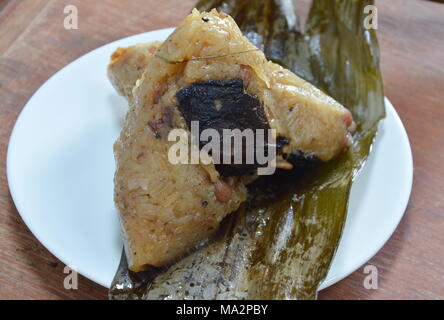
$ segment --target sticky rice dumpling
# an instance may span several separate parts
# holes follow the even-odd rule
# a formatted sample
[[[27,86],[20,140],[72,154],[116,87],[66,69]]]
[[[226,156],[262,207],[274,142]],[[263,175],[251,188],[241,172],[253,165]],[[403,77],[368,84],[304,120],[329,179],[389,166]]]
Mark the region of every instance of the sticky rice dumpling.
[[[180,129],[190,133],[191,121],[198,121],[202,128],[226,129],[273,129],[276,134],[278,168],[292,169],[302,161],[326,162],[334,158],[348,146],[354,125],[350,112],[333,99],[291,72],[270,61],[243,35],[232,18],[215,10],[208,12],[193,11],[164,42],[120,49],[113,55],[109,69],[109,78],[119,93],[127,97],[130,105],[121,134],[114,146],[117,170],[115,176],[115,201],[119,210],[124,237],[125,250],[129,267],[133,271],[142,271],[148,266],[162,266],[180,257],[214,231],[224,217],[236,210],[248,196],[245,175],[258,166],[218,166],[214,164],[172,164],[168,157],[169,151],[175,143],[167,138],[172,129]]]

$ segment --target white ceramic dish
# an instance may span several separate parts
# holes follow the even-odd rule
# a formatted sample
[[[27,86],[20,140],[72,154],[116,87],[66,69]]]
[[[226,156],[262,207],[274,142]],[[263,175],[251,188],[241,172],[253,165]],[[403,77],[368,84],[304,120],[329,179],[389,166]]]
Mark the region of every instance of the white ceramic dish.
[[[164,29],[134,36],[111,43],[95,50],[73,62],[49,79],[28,102],[16,123],[9,144],[7,163],[7,174],[11,193],[17,208],[25,223],[42,244],[58,258],[92,280],[104,286],[109,287],[119,262],[122,245],[117,212],[113,203],[113,188],[114,160],[112,146],[118,136],[123,118],[127,108],[125,100],[117,95],[107,79],[106,68],[110,56],[116,48],[157,40],[164,40],[173,29]],[[340,245],[327,278],[321,286],[324,288],[344,278],[365,263],[384,245],[396,228],[405,210],[411,190],[413,170],[411,150],[405,130],[393,106],[386,99],[387,117],[381,123],[376,142],[367,164],[354,184],[352,190],[348,216]]]

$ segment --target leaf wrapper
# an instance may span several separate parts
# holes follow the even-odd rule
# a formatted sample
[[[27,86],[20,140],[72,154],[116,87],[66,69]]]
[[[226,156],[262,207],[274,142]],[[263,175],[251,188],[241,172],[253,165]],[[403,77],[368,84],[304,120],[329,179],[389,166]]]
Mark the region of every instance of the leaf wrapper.
[[[109,293],[110,299],[315,299],[320,285],[326,276],[339,243],[346,218],[350,188],[355,177],[366,161],[376,134],[379,120],[385,116],[383,87],[379,64],[379,48],[374,30],[366,30],[363,25],[365,6],[374,4],[374,0],[314,0],[306,24],[306,31],[302,32],[291,0],[201,0],[197,6],[200,10],[208,10],[214,7],[231,15],[237,22],[244,34],[272,60],[281,64],[326,92],[349,109],[353,114],[357,127],[352,146],[336,160],[321,166],[306,166],[291,173],[279,173],[269,177],[263,177],[250,187],[251,198],[235,213],[226,218],[217,232],[209,239],[173,265],[163,268],[153,268],[143,273],[135,274],[128,270],[124,256]]]

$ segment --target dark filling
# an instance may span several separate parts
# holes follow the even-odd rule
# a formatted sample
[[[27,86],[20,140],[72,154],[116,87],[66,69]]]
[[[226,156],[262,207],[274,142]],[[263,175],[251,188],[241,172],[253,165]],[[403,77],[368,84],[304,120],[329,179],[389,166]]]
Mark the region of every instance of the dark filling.
[[[186,88],[181,90],[176,94],[179,104],[179,109],[190,127],[191,127],[191,121],[199,121],[199,133],[206,129],[213,129],[217,130],[221,138],[220,151],[224,142],[223,129],[238,129],[242,131],[246,129],[252,129],[254,133],[254,138],[256,139],[256,129],[260,129],[269,130],[269,125],[262,105],[257,97],[249,94],[244,91],[242,79],[226,80],[213,80],[202,82],[197,82]],[[216,164],[216,169],[224,176],[239,176],[252,173],[260,166],[256,159],[256,155],[254,155],[254,163],[250,164],[246,164],[246,139],[243,137],[242,150],[242,164],[234,164],[234,155],[231,160],[231,164]],[[210,141],[200,141],[200,149],[209,142]],[[267,154],[269,147],[266,140],[265,154]],[[231,145],[234,146],[234,139],[231,139]],[[265,138],[269,132],[265,130]]]
[[[295,167],[298,167],[315,166],[323,163],[320,159],[313,155],[308,155],[298,150],[297,151],[290,154],[284,156],[284,159],[289,162]]]
[[[261,129],[268,130],[270,127],[264,111],[263,105],[256,96],[248,94],[244,90],[242,78],[230,80],[213,80],[202,82],[196,82],[189,86],[177,92],[176,96],[179,103],[179,109],[190,127],[192,121],[198,121],[199,125],[199,135],[203,130],[210,129],[216,129],[221,138],[220,151],[224,142],[223,129],[238,129],[242,131],[246,129],[252,129],[254,133],[254,139],[256,139],[256,129]],[[253,164],[247,164],[246,157],[246,140],[243,138],[242,149],[242,164],[234,164],[234,155],[231,159],[231,164],[216,164],[216,169],[223,176],[239,176],[255,173],[256,169],[261,166],[257,161],[255,152]],[[312,156],[307,156],[300,152],[289,155],[283,155],[284,158],[295,165],[300,166],[305,162],[317,162],[316,158]],[[276,154],[282,153],[282,148],[290,142],[287,137],[278,137],[276,140]],[[265,155],[267,155],[271,147],[266,139],[265,144]],[[209,141],[199,141],[199,147],[201,148],[206,145]],[[231,144],[234,145],[234,140],[232,139]],[[265,131],[265,137],[267,137],[267,131]]]

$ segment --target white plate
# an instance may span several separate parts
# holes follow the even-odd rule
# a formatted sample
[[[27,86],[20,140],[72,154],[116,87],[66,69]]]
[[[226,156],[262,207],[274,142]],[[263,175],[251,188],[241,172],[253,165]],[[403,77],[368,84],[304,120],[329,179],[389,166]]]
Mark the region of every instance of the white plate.
[[[25,223],[42,244],[58,258],[90,279],[109,288],[119,262],[122,245],[119,228],[118,215],[113,203],[113,177],[115,167],[112,146],[118,135],[127,106],[125,100],[117,95],[107,79],[106,68],[110,55],[119,46],[123,47],[139,43],[165,39],[173,29],[164,29],[134,36],[111,43],[95,50],[73,62],[50,78],[31,98],[17,120],[9,144],[7,163],[7,174],[12,197]],[[324,288],[344,278],[365,263],[384,245],[396,228],[405,210],[411,190],[413,169],[410,146],[404,127],[390,102],[386,100],[387,118],[381,122],[378,136],[369,160],[352,189],[348,218],[340,245],[327,278],[321,287]]]

